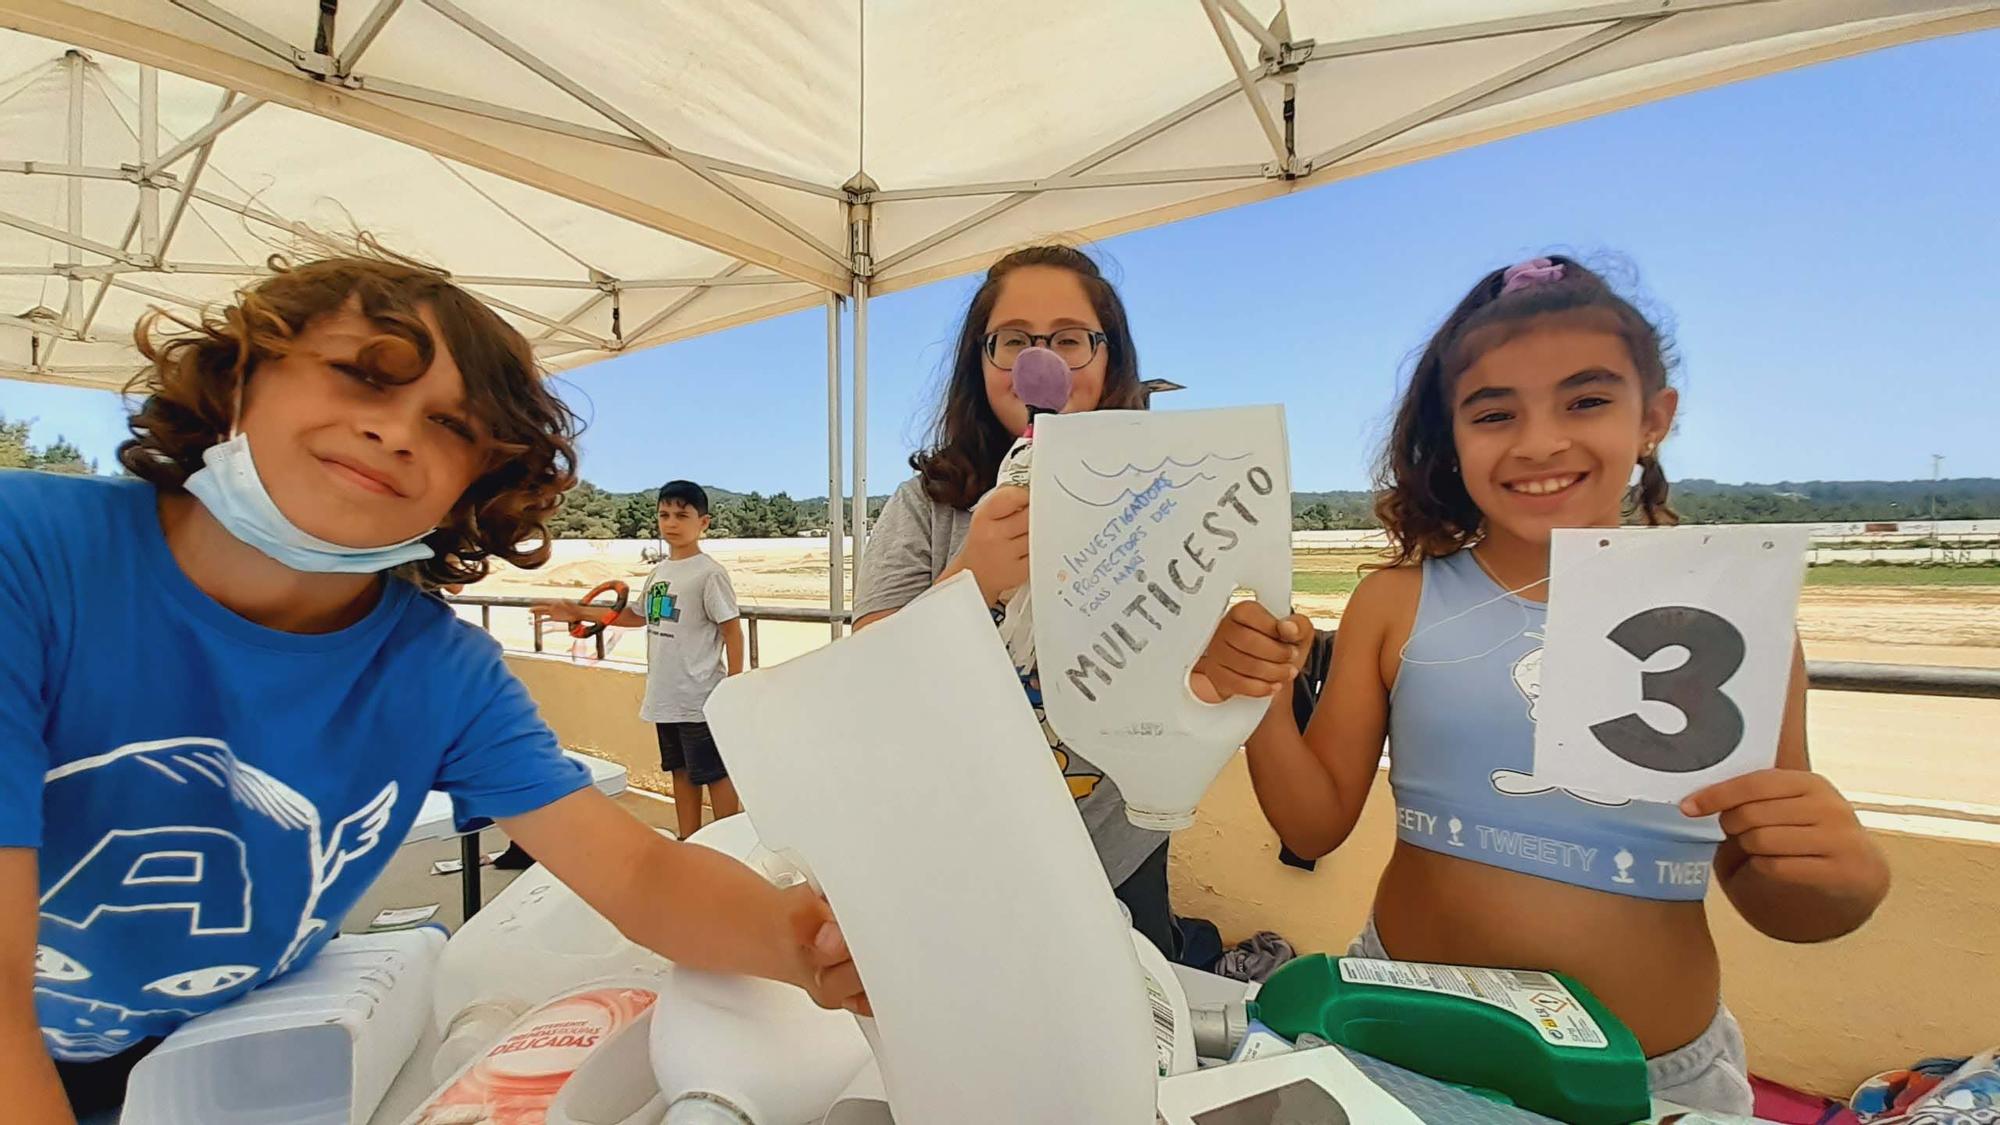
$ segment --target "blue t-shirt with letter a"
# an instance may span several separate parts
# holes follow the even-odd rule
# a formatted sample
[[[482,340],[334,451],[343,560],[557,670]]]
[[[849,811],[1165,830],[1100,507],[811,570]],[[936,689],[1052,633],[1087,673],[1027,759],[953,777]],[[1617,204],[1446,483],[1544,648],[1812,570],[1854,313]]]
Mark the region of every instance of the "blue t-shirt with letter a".
[[[0,846],[37,850],[40,891],[34,994],[45,1042],[58,1060],[105,1059],[304,964],[320,949],[405,838],[428,790],[449,792],[461,825],[530,812],[589,784],[587,773],[567,758],[490,637],[458,619],[450,607],[395,579],[363,621],[328,635],[278,633],[237,616],[198,589],[171,556],[158,519],[155,488],[141,482],[0,470]]]

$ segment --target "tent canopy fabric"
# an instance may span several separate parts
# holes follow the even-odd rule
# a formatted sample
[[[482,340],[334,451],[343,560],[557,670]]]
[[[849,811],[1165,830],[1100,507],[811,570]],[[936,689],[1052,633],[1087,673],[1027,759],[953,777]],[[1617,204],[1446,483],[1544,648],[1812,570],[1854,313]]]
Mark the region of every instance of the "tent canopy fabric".
[[[189,316],[261,274],[273,252],[301,258],[349,250],[363,232],[391,251],[441,267],[525,331],[545,364],[562,368],[819,304],[828,318],[829,609],[840,634],[846,557],[858,574],[865,545],[867,316],[870,296],[978,269],[1017,244],[1054,237],[1087,241],[1295,191],[1660,98],[1901,43],[2000,26],[1997,0],[834,0],[0,0],[0,377],[119,389],[140,366],[128,327],[151,306]],[[851,305],[852,458],[843,458],[842,309]],[[843,468],[851,462],[854,541],[843,536]]]
[[[189,312],[258,275],[268,255],[339,249],[364,230],[395,251],[441,266],[523,328],[548,363],[564,367],[842,298],[901,289],[980,268],[1013,245],[1048,236],[1095,239],[1321,184],[1658,98],[1918,39],[2000,26],[2000,1],[1866,0],[1012,0],[1005,4],[924,0],[143,0],[0,0],[0,376],[116,388],[137,365],[128,327],[149,305]]]

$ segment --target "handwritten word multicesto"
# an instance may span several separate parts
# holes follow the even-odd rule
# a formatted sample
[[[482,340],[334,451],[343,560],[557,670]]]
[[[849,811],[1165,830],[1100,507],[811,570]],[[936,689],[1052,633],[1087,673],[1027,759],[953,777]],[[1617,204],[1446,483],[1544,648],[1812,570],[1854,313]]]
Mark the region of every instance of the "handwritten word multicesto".
[[[1244,488],[1259,497],[1271,496],[1276,486],[1269,469],[1252,465],[1241,479],[1224,488],[1200,519],[1200,530],[1186,533],[1166,563],[1163,579],[1146,574],[1147,559],[1137,546],[1146,538],[1146,526],[1132,526],[1166,487],[1164,476],[1139,494],[1075,555],[1066,553],[1063,558],[1077,576],[1066,589],[1081,596],[1086,582],[1092,587],[1083,604],[1087,613],[1107,602],[1113,590],[1129,581],[1137,586],[1129,600],[1119,601],[1116,618],[1082,651],[1061,668],[1065,679],[1090,703],[1099,700],[1094,686],[1106,686],[1148,646],[1148,637],[1165,629],[1154,609],[1176,618],[1184,611],[1179,598],[1199,594],[1222,555],[1234,550],[1242,541],[1238,526],[1257,526],[1261,521],[1245,503]]]

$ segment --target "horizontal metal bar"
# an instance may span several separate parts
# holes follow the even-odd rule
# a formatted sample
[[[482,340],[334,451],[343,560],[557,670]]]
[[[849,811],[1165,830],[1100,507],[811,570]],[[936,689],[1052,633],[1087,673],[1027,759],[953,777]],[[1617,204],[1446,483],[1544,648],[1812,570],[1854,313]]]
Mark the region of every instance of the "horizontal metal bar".
[[[64,278],[74,277],[89,280],[128,274],[243,276],[260,276],[268,272],[263,266],[245,264],[189,263],[128,261],[121,263],[90,265],[0,265],[0,276],[42,276]]]
[[[270,271],[261,264],[205,263],[183,263],[167,261],[154,268],[138,272],[153,272],[165,274],[181,274],[211,276],[262,276]],[[196,192],[195,197],[208,201],[208,193]],[[217,205],[228,206],[225,202]]]
[[[460,284],[494,287],[521,287],[578,290],[597,290],[607,288],[622,291],[689,288],[719,286],[793,285],[802,284],[798,279],[786,276],[762,274],[744,277],[719,278],[703,276],[627,279],[611,279],[603,283],[586,279],[568,278],[540,278],[451,274],[452,281]]]
[[[1814,690],[1879,693],[1919,696],[2000,699],[2000,669],[1825,661],[1807,661],[1809,684]],[[743,617],[752,620],[813,623],[850,620],[850,613],[837,614],[823,607],[781,606],[745,604],[738,607]],[[447,602],[460,605],[527,609],[548,598],[464,594],[444,597]]]
[[[656,278],[621,280],[616,283],[616,288],[626,291],[662,289],[788,285],[801,284],[797,279],[782,275],[758,274],[749,276]]]
[[[554,289],[594,290],[601,289],[599,283],[587,279],[567,278],[545,278],[475,275],[454,275],[451,279],[459,284],[498,287],[524,287]]]
[[[0,173],[66,176],[87,179],[123,181],[137,183],[141,181],[141,171],[135,167],[113,167],[81,166],[35,161],[20,162],[12,161],[0,161]],[[158,174],[150,181],[157,186],[174,187],[179,183],[172,175]]]
[[[823,607],[763,605],[743,602],[738,607],[741,616],[748,620],[814,623],[827,623],[835,619],[833,612]],[[553,599],[546,597],[502,596],[459,594],[443,596],[443,601],[455,605],[526,609]],[[848,621],[848,614],[843,613],[838,616],[841,621]]]
[[[1906,665],[1832,661],[1807,661],[1809,686],[1818,690],[1971,698],[2000,699],[2000,669]]]
[[[1524,16],[1510,17],[1351,40],[1315,42],[1306,61],[1316,63],[1344,58],[1537,32],[1614,23],[1633,18],[1657,19],[1688,13],[1774,3],[1779,0],[1627,0]]]
[[[1024,180],[1000,181],[869,192],[866,201],[871,203],[984,195],[998,195],[1019,192],[1043,192],[1112,187],[1188,184],[1218,181],[1263,178],[1280,174],[1274,164],[1242,164],[1067,177],[1055,176]]]

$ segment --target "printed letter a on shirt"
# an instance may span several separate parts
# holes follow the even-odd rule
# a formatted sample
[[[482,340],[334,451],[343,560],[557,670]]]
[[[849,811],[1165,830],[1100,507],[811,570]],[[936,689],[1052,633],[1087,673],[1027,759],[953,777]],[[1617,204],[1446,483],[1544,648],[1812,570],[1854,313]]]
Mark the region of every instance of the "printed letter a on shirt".
[[[246,933],[251,925],[251,884],[243,841],[232,833],[209,827],[166,826],[137,830],[112,830],[43,895],[40,914],[85,930],[104,912],[185,911],[190,935]]]

